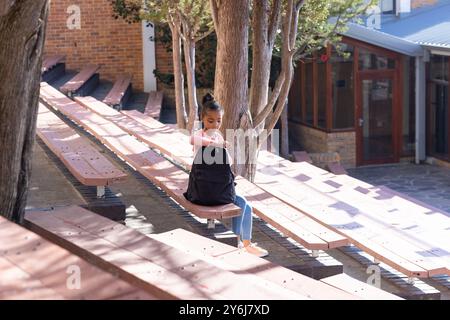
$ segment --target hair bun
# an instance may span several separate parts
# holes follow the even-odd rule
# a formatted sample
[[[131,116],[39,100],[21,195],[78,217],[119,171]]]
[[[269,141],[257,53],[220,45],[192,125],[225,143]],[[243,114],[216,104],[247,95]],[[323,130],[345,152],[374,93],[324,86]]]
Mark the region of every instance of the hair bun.
[[[210,93],[206,93],[208,94],[205,94],[202,100],[202,104],[205,104],[209,102],[214,101],[214,96]]]

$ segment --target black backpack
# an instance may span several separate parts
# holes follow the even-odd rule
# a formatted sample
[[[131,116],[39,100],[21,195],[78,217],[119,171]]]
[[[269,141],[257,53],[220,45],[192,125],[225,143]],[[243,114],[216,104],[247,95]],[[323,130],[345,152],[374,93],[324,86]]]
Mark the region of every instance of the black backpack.
[[[184,194],[185,198],[191,202],[196,204],[208,206],[220,205],[234,203],[236,194],[235,191],[234,175],[232,172],[227,152],[224,148],[208,146],[204,146],[196,153],[189,177],[188,189]]]

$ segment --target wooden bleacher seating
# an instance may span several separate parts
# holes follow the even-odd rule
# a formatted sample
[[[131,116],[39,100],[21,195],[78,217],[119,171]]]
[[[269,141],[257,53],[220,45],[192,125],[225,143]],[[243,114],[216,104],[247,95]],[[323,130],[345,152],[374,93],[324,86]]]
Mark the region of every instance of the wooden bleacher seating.
[[[185,252],[206,260],[222,265],[230,271],[235,272],[240,274],[246,272],[273,282],[279,285],[294,291],[299,292],[311,299],[342,299],[355,298],[375,300],[375,299],[392,300],[397,300],[401,298],[343,274],[336,275],[322,279],[318,281],[254,256],[250,255],[244,254],[237,249],[226,244],[211,240],[190,232],[183,229],[176,229],[165,233],[148,235],[152,238],[160,240]]]
[[[64,164],[71,173],[75,177],[84,185],[97,187],[97,197],[102,197],[105,193],[105,187],[115,182],[126,178],[126,174],[109,161],[109,160],[94,148],[87,139],[80,136],[46,107],[40,103],[39,106],[36,133]]]
[[[44,57],[42,65],[41,72],[43,74],[49,71],[54,67],[60,63],[62,63],[65,58],[65,56],[63,55],[54,55],[52,56]]]
[[[102,270],[76,255],[52,243],[38,235],[0,216],[0,300],[54,300],[71,299],[88,300],[119,299],[156,299],[156,297],[122,280],[108,272]],[[80,286],[72,288],[67,284],[77,285],[76,283],[72,283],[70,277],[76,270],[80,272],[81,280]]]
[[[137,140],[112,122],[92,112],[66,97],[57,90],[50,86],[43,85],[41,88],[41,98],[50,106],[56,109],[73,121],[87,130],[129,164],[152,182],[163,190],[182,206],[200,218],[209,219],[218,219],[240,215],[240,208],[232,204],[217,206],[202,206],[193,204],[185,199],[183,194],[187,188],[188,178],[187,173],[177,168],[167,160],[159,156],[148,147]]]
[[[145,108],[144,114],[151,117],[155,119],[159,119],[163,101],[163,92],[159,91],[151,91],[149,94],[147,102]]]
[[[348,173],[342,165],[338,162],[331,162],[326,165],[326,169],[332,173],[336,175],[339,175],[348,174]]]
[[[278,168],[263,168],[264,173],[262,180],[257,181],[257,185],[267,193],[275,196],[284,203],[298,210],[315,221],[343,236],[345,240],[347,236],[351,242],[373,256],[378,260],[387,264],[411,277],[427,277],[442,273],[448,273],[448,261],[444,257],[448,245],[444,244],[438,247],[438,251],[433,253],[433,248],[422,239],[411,238],[411,232],[399,233],[398,228],[384,224],[375,217],[377,211],[369,212],[361,212],[350,205],[352,202],[337,201],[333,195],[324,194],[322,190],[317,190],[304,183],[309,182],[314,183],[314,179],[300,170],[295,171],[302,164],[310,166],[312,171],[316,170],[320,176],[322,171],[327,172],[303,162],[297,164],[292,171]],[[335,185],[329,183],[325,185],[336,189]],[[292,188],[286,188],[286,185],[292,185]],[[428,256],[420,255],[422,251]],[[271,162],[272,167],[275,162]]]
[[[137,231],[102,217],[76,206],[71,206],[47,211],[27,211],[25,218],[26,226],[35,232],[49,239],[55,243],[88,260],[99,267],[115,274],[121,279],[155,297],[165,299],[233,299],[309,299],[305,294],[282,286],[266,279],[249,274],[240,274],[227,270],[221,266],[201,259],[167,244],[163,241],[151,238]]]
[[[318,254],[317,250],[325,250],[347,245],[349,241],[344,237],[324,227],[295,209],[272,197],[260,188],[240,177],[237,177],[237,191],[251,201],[254,211],[259,217],[268,222],[282,232],[289,236],[308,249],[313,250],[313,255]],[[114,110],[92,97],[79,97],[75,100],[90,110],[103,117],[114,122],[118,126],[125,131],[171,158],[185,167],[189,168],[193,160],[192,155],[192,147],[188,142],[188,137],[182,133],[175,131],[156,120],[137,111],[125,111],[121,113]]]
[[[51,55],[53,56],[48,56],[43,59],[42,67],[41,69],[41,73],[42,81],[49,82],[61,76],[65,73],[65,62],[64,64],[65,56],[63,55]]]
[[[99,74],[96,72],[101,68],[97,65],[89,65],[84,68],[77,74],[60,88],[61,91],[71,97],[79,95],[84,96],[90,93],[97,85],[99,81]]]
[[[113,87],[103,101],[106,104],[118,110],[121,110],[125,104],[126,104],[130,97],[132,92],[132,85],[131,83],[132,79],[132,75],[120,75],[117,79]]]
[[[257,185],[276,196],[281,200],[297,208],[301,208],[304,213],[319,222],[348,237],[351,242],[373,256],[379,261],[383,262],[411,277],[428,277],[439,274],[448,274],[450,261],[448,258],[449,244],[444,240],[449,237],[449,232],[423,215],[419,221],[419,216],[409,217],[407,212],[388,212],[380,204],[376,205],[361,193],[350,190],[344,183],[340,184],[330,178],[331,174],[321,169],[304,162],[295,164],[285,160],[280,160],[279,165],[275,165],[274,156],[264,161],[264,151],[259,154],[266,166],[258,167],[256,179]],[[287,185],[296,185],[292,188],[286,188]],[[439,236],[434,236],[433,233],[439,232]],[[344,177],[340,174],[336,179]],[[442,235],[447,232],[447,237]]]
[[[293,158],[295,162],[301,162],[305,161],[309,163],[312,163],[312,161],[307,152],[305,151],[294,151],[292,154]]]

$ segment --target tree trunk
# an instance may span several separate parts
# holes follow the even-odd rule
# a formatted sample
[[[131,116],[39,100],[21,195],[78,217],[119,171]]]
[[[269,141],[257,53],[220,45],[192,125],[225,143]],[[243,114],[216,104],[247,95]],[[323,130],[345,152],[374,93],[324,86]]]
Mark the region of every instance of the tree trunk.
[[[21,223],[23,219],[31,170],[31,161],[34,142],[41,73],[42,55],[48,11],[48,0],[23,0],[21,1],[3,1],[0,10],[0,73],[3,82],[0,89],[0,214],[11,220]]]
[[[172,41],[173,58],[174,78],[175,92],[176,108],[177,126],[181,129],[185,129],[187,124],[187,117],[185,104],[184,87],[184,78],[182,70],[181,49],[181,38],[179,34],[179,26],[169,23],[170,29],[171,29]]]
[[[215,86],[214,91],[216,100],[223,106],[225,112],[223,118],[222,129],[225,134],[226,139],[230,140],[227,130],[240,128],[242,124],[246,123],[248,128],[252,128],[251,121],[251,117],[248,111],[248,30],[249,8],[249,0],[229,1],[221,1],[220,5],[214,6],[215,0],[212,0],[213,15],[216,27],[217,43]],[[245,146],[238,142],[234,144],[233,153],[235,160],[241,158],[244,152],[246,154]],[[245,164],[235,162],[234,169],[236,174],[247,176]]]
[[[252,68],[250,94],[250,108],[253,119],[260,113],[268,101],[269,84],[271,67],[271,63],[276,34],[279,23],[279,18],[281,11],[281,0],[273,0],[270,9],[268,0],[253,0],[252,25]]]
[[[187,83],[189,106],[189,118],[187,126],[188,131],[191,131],[195,123],[198,118],[198,105],[196,92],[195,71],[195,41],[187,36],[184,45],[184,49],[186,69],[187,79]]]

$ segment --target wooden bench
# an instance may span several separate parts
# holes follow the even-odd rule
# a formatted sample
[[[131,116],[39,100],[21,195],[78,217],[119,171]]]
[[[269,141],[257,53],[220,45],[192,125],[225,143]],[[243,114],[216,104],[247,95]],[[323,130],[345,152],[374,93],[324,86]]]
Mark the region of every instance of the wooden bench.
[[[126,178],[126,174],[119,169],[93,147],[87,139],[83,138],[40,102],[39,105],[36,133],[64,164],[72,174],[75,177],[84,185],[97,187],[97,197],[103,197],[105,194],[105,187],[115,182]]]
[[[346,238],[330,230],[272,196],[260,188],[249,182],[241,177],[237,177],[237,191],[251,201],[254,211],[259,217],[268,222],[286,235],[290,237],[308,249],[313,250],[313,256],[318,256],[318,250],[325,250],[349,244]],[[92,97],[77,97],[75,100],[90,110],[113,122],[122,129],[152,147],[161,151],[164,155],[169,157],[188,169],[193,161],[192,154],[192,147],[188,142],[187,136],[170,128],[156,120],[144,115],[137,111],[125,111],[121,113],[114,110]]]
[[[295,162],[301,162],[305,161],[309,163],[312,163],[312,161],[307,152],[305,151],[295,151],[291,153]]]
[[[248,274],[237,274],[219,266],[201,259],[167,244],[163,241],[151,238],[137,231],[94,214],[79,207],[72,206],[53,210],[49,212],[35,211],[26,212],[25,220],[27,227],[61,246],[82,257],[87,259],[99,267],[115,274],[121,279],[158,298],[169,299],[234,299],[309,299],[302,293],[291,290],[268,280]]]
[[[241,209],[233,204],[214,206],[204,206],[196,205],[186,200],[183,194],[187,188],[188,180],[188,174],[177,168],[167,160],[159,156],[148,147],[134,138],[110,121],[90,111],[66,97],[57,90],[49,86],[43,86],[41,89],[41,98],[50,106],[56,109],[73,121],[84,128],[93,135],[125,161],[153,183],[158,186],[182,206],[200,218],[209,219],[217,219],[236,216],[240,214]]]
[[[117,79],[113,87],[103,101],[106,104],[116,109],[121,110],[126,103],[129,99],[132,93],[132,75],[120,75]]]
[[[98,84],[99,80],[99,74],[96,72],[101,68],[97,65],[89,65],[84,68],[77,74],[60,88],[61,91],[71,97],[79,95],[82,96],[88,95]]]
[[[53,56],[48,56],[43,59],[42,67],[41,69],[42,81],[49,82],[61,76],[65,73],[65,62],[64,64],[65,56],[63,55],[51,55]]]
[[[95,113],[111,121],[123,130],[132,135],[137,139],[147,144],[152,148],[157,150],[175,162],[181,164],[188,163],[192,163],[193,159],[193,147],[188,143],[189,137],[182,133],[158,121],[135,110],[125,111],[119,112],[112,109],[100,101],[92,97],[76,97],[75,101]]]
[[[292,166],[281,161],[281,165],[261,167],[257,170],[256,183],[262,188],[294,207],[299,208],[310,217],[349,238],[351,242],[381,261],[411,277],[425,277],[448,272],[448,255],[449,249],[443,238],[439,240],[430,233],[417,233],[421,230],[420,222],[408,220],[406,216],[398,218],[396,213],[385,212],[381,206],[376,207],[365,199],[357,196],[357,192],[341,191],[342,185],[325,180],[328,174],[308,174],[307,170],[311,165],[305,162],[296,164]]]
[[[159,91],[151,91],[149,94],[147,102],[145,108],[144,114],[151,117],[155,119],[159,119],[163,101],[163,92]]]
[[[54,244],[34,233],[0,216],[0,300],[8,299],[13,300],[37,300],[50,299],[54,300],[69,299],[94,300],[109,299],[157,299],[154,295],[148,293],[89,263],[85,260]],[[81,277],[81,282],[79,288],[74,278],[76,271]]]
[[[239,274],[246,273],[252,274],[272,282],[286,288],[300,293],[311,299],[317,300],[322,299],[375,299],[396,300],[401,298],[343,274],[325,278],[318,281],[254,256],[244,254],[234,247],[212,240],[203,237],[182,229],[176,229],[165,233],[148,235],[152,238],[163,241],[187,253],[195,255],[204,260],[222,266],[228,270]]]

